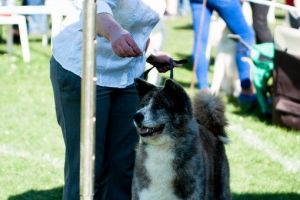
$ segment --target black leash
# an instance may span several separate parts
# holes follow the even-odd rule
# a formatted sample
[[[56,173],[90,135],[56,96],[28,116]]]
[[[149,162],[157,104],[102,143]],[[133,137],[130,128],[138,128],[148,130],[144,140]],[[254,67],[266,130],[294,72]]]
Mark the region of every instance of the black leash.
[[[170,64],[170,79],[173,79],[174,75],[173,68],[174,70],[174,67],[180,66],[189,62],[188,61],[187,59],[177,60],[175,60],[171,59]],[[156,67],[154,66],[152,66],[152,67],[146,70],[143,74],[144,79],[147,79],[149,72],[154,68]]]

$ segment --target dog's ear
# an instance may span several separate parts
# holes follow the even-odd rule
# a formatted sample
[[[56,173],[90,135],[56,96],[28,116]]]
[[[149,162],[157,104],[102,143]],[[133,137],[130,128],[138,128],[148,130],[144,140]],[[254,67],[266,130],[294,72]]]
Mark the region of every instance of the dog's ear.
[[[156,87],[156,86],[149,83],[144,80],[139,78],[135,78],[134,82],[135,84],[136,89],[140,98],[144,97],[147,93],[155,89]]]
[[[179,95],[183,93],[185,94],[185,92],[183,88],[177,83],[171,79],[167,79],[164,86],[164,90],[167,94],[172,95],[176,95],[178,98],[178,94]]]
[[[191,113],[191,104],[190,99],[185,91],[182,86],[181,86],[177,83],[174,81],[170,79],[168,79],[165,83],[163,90],[167,95],[174,103],[174,109],[175,109],[179,112]]]

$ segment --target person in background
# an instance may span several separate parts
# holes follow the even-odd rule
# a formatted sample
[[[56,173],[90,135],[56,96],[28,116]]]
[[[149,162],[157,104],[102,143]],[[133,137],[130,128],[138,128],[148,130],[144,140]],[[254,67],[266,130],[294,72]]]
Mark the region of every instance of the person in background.
[[[48,32],[48,26],[47,15],[26,15],[28,29],[28,33],[31,34],[44,34]],[[23,0],[22,3],[23,6],[38,5],[44,5],[45,1],[46,0]],[[15,43],[19,44],[20,42],[20,37],[19,33],[18,26],[14,25],[13,28],[13,39]],[[2,0],[0,3],[1,3],[4,5],[15,5],[15,0]]]
[[[292,12],[288,12],[288,20],[291,27],[294,28],[299,29],[300,27],[300,11],[296,12],[298,11],[294,11]],[[292,6],[294,6],[300,10],[300,0],[286,0],[286,4]]]
[[[216,11],[219,15],[226,23],[226,24],[229,29],[233,34],[237,34],[245,41],[251,46],[254,42],[254,35],[253,31],[250,26],[246,22],[241,8],[241,4],[239,0],[233,0],[229,1],[221,0],[207,0],[207,3],[205,7],[203,7],[203,0],[190,0],[190,2],[192,13],[194,35],[193,56],[194,61],[196,65],[196,74],[198,81],[198,85],[199,89],[204,90],[209,90],[208,75],[208,71],[209,63],[205,55],[208,39],[210,22],[213,11]],[[247,102],[254,102],[256,99],[253,89],[252,83],[250,79],[250,66],[248,62],[243,61],[243,57],[250,57],[250,50],[241,44],[239,42],[237,45],[236,60],[237,65],[242,89],[239,97],[240,101]],[[201,27],[202,32],[199,31]],[[204,17],[202,20],[202,16]]]
[[[178,14],[182,16],[187,15],[189,12],[188,0],[179,0],[178,5]]]
[[[27,15],[28,26],[28,30],[29,34],[34,34],[32,35],[47,33],[48,29],[48,26],[47,15]],[[43,5],[45,4],[45,0],[23,0],[22,3],[22,5],[27,6],[34,6]]]
[[[134,151],[138,138],[136,131],[133,124],[132,117],[136,110],[139,99],[134,86],[134,79],[143,74],[147,58],[146,51],[150,33],[163,14],[165,8],[155,8],[152,0],[130,0],[126,1],[112,0],[97,0],[96,29],[97,38],[96,53],[96,127],[95,150],[95,179],[94,200],[131,200],[131,187],[135,155]],[[53,40],[52,57],[50,61],[50,77],[53,88],[57,120],[62,130],[66,150],[65,157],[63,200],[79,200],[80,143],[80,105],[82,68],[83,24],[82,13],[80,18],[63,29]],[[152,65],[157,66],[158,72],[166,72],[171,66],[172,59],[164,53],[150,56]]]
[[[269,28],[267,18],[268,13],[269,9],[269,6],[255,3],[252,2],[250,3],[252,11],[253,26],[255,33],[256,39],[256,43],[258,44],[265,43],[269,43],[273,42],[273,37]]]

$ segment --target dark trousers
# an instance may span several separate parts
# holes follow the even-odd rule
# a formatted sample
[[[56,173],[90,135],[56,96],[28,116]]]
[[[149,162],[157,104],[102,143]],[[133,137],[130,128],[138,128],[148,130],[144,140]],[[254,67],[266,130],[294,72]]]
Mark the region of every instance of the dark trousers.
[[[297,18],[295,17],[290,13],[288,13],[289,23],[292,28],[299,29],[300,27],[300,17]]]
[[[138,96],[133,85],[122,89],[96,86],[96,149],[95,172],[95,200],[131,200],[131,186],[135,156],[134,149],[138,139],[132,120],[132,117],[136,110],[136,106],[138,102]],[[54,93],[56,113],[58,122],[61,127],[65,144],[65,161],[64,176],[65,182],[63,200],[79,200],[79,179],[80,157],[80,100],[81,78],[78,76],[66,70],[53,58],[51,58],[50,65],[50,75]]]
[[[254,3],[249,4],[251,5],[253,22],[253,26],[255,33],[256,38],[256,42],[257,44],[264,43],[273,42],[273,38],[270,30],[268,26],[267,17],[269,8],[268,6]]]

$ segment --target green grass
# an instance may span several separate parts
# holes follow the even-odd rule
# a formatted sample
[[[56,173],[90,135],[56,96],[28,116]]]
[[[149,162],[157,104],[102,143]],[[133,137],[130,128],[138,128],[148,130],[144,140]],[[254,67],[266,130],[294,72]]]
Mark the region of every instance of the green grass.
[[[50,48],[41,46],[41,42],[32,41],[30,44],[31,50],[32,62],[28,64],[24,64],[22,60],[19,46],[14,46],[14,55],[11,57],[5,54],[0,55],[1,64],[0,73],[0,78],[1,82],[0,87],[0,122],[0,167],[0,199],[26,199],[16,197],[31,190],[44,190],[59,187],[63,184],[63,154],[64,156],[63,143],[58,126],[56,124],[52,93],[49,77],[49,66],[48,62],[50,54]],[[32,196],[27,199],[45,199],[48,195],[41,198],[41,195],[36,197]],[[0,49],[1,53],[5,51],[5,45],[1,44]]]
[[[57,200],[61,198],[63,179],[63,162],[64,152],[62,136],[56,121],[52,90],[49,78],[49,67],[50,47],[42,47],[40,41],[32,40],[30,44],[32,60],[29,64],[24,64],[21,57],[20,47],[15,45],[13,57],[0,53],[0,60],[1,64],[0,71],[0,135],[0,200]],[[234,102],[225,99],[227,107],[226,114],[229,120],[228,130],[231,142],[227,147],[231,170],[231,186],[234,199],[239,200],[287,200],[300,199],[300,170],[299,166],[300,158],[300,134],[295,131],[291,131],[271,125],[254,114],[248,115],[240,111]],[[178,59],[191,57],[192,37],[191,22],[189,16],[179,19],[166,21],[166,33],[165,50]],[[175,69],[175,79],[188,89],[191,79],[191,63],[187,66]],[[254,142],[246,139],[250,134],[263,143],[264,150]],[[290,162],[292,166],[296,166],[296,170],[290,170],[284,165],[285,161]],[[5,44],[0,44],[0,52],[5,52]],[[272,153],[279,155],[279,159],[272,157]]]

